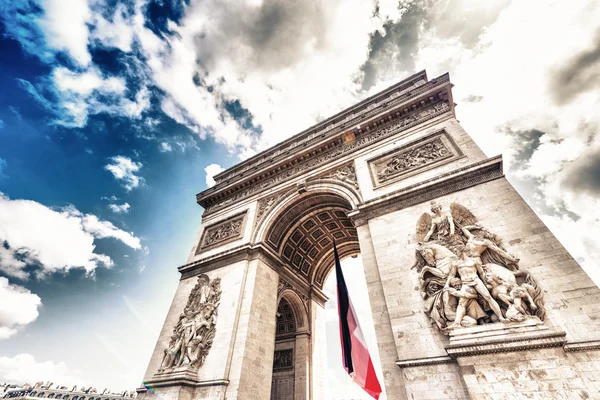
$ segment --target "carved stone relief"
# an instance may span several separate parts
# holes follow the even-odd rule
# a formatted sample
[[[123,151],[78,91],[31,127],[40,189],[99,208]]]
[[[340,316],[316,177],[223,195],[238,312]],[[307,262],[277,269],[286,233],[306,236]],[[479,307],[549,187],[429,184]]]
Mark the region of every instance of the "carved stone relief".
[[[279,201],[283,197],[284,192],[280,192],[280,193],[261,199],[258,202],[255,221],[254,223],[254,227],[258,227],[268,213]]]
[[[346,183],[352,186],[356,189],[359,189],[359,187],[355,169],[354,165],[350,164],[339,168],[325,175],[325,178],[328,178]]]
[[[453,160],[463,154],[448,134],[444,132],[438,132],[427,136],[409,144],[368,161],[372,179],[375,187],[381,186],[422,171],[427,168],[432,168]]]
[[[284,350],[276,350],[274,354],[273,371],[292,369],[293,367],[293,349],[286,349]]]
[[[227,242],[241,238],[243,234],[247,212],[245,211],[241,214],[239,214],[217,223],[206,228],[202,236],[198,250],[226,243]]]
[[[169,345],[165,350],[162,363],[159,372],[164,373],[179,367],[186,367],[198,370],[203,364],[213,342],[216,331],[217,311],[221,295],[220,278],[216,278],[211,281],[207,275],[203,274],[198,277],[197,283],[190,294],[186,305],[173,331]]]
[[[236,202],[261,191],[266,190],[316,167],[323,165],[370,144],[371,143],[393,135],[450,110],[449,104],[445,101],[443,101],[424,108],[402,117],[383,127],[365,132],[352,143],[343,145],[336,146],[332,149],[309,158],[305,161],[300,162],[289,168],[282,171],[263,181],[250,186],[242,190],[237,191],[229,197],[219,198],[217,203],[208,207],[205,212],[213,212],[226,207]]]
[[[545,314],[543,294],[536,280],[529,272],[519,269],[519,259],[506,251],[500,238],[477,222],[477,218],[465,207],[457,203],[452,203],[449,211],[443,211],[442,206],[433,201],[431,205],[431,213],[423,213],[417,222],[416,231],[418,243],[416,253],[416,261],[413,266],[419,275],[420,291],[425,303],[425,312],[443,333],[447,334],[451,329],[505,321],[521,322],[528,318],[538,318],[543,321]]]

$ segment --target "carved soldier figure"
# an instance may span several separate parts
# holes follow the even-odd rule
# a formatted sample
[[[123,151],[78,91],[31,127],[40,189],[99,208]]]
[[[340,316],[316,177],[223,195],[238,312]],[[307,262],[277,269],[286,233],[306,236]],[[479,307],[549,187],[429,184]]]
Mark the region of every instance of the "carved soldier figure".
[[[445,289],[449,289],[451,280],[458,274],[462,283],[461,292],[466,293],[470,293],[472,288],[482,296],[487,302],[500,321],[504,321],[505,319],[498,304],[493,298],[487,288],[478,275],[484,276],[480,261],[474,260],[468,253],[467,248],[463,248],[460,261],[454,264],[451,269],[446,282]],[[461,323],[466,311],[466,304],[469,299],[464,297],[460,299],[456,314],[456,318],[453,324],[447,328],[461,327]]]
[[[487,239],[477,239],[468,229],[483,229],[479,223],[471,226],[463,227],[462,231],[468,239],[466,246],[469,256],[473,258],[477,262],[482,266],[481,256],[484,251],[489,250],[494,252],[505,258],[509,263],[518,264],[519,260],[506,252],[491,241]]]

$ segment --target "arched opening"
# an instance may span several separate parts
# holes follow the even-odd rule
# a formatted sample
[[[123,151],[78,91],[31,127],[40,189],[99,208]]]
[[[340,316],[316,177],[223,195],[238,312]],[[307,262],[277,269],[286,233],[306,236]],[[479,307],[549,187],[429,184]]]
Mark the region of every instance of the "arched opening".
[[[279,257],[283,264],[280,274],[280,292],[278,299],[271,400],[302,400],[312,398],[328,398],[336,393],[329,388],[331,381],[331,365],[344,372],[339,354],[329,362],[328,357],[332,334],[338,335],[338,343],[334,344],[339,348],[339,334],[337,326],[337,313],[327,313],[338,303],[326,300],[335,296],[335,290],[324,295],[325,281],[335,281],[333,244],[335,240],[338,253],[344,264],[354,256],[361,255],[357,231],[347,214],[354,208],[348,199],[339,194],[321,189],[296,194],[285,202],[285,206],[271,209],[271,215],[266,216],[267,225],[261,238]],[[362,264],[355,264],[353,268],[360,274],[365,291],[353,301],[366,305],[370,317],[370,308]],[[361,389],[355,385],[352,398],[362,399]],[[341,384],[352,385],[347,375],[341,379],[338,372],[337,377]],[[371,347],[376,347],[376,341]]]
[[[294,400],[298,398],[302,398],[296,390],[296,383],[302,379],[301,376],[304,369],[302,365],[302,355],[307,353],[307,344],[297,336],[306,334],[305,330],[298,326],[303,323],[303,318],[298,314],[303,311],[298,309],[297,305],[292,305],[293,301],[289,300],[292,294],[286,292],[279,301],[276,317],[276,331],[273,364],[273,369],[271,391],[271,400]]]
[[[273,218],[263,240],[280,256],[288,269],[308,285],[313,285],[320,289],[323,287],[324,280],[333,265],[333,242],[335,241],[341,258],[358,254],[360,250],[357,232],[347,215],[352,209],[352,205],[344,198],[337,194],[319,191],[300,194],[286,207],[279,210]]]

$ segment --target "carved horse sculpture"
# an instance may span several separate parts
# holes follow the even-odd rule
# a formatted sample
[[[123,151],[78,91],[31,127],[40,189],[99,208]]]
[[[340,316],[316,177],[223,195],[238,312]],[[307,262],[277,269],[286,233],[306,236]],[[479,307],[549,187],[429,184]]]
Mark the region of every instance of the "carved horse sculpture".
[[[434,242],[426,242],[417,244],[417,250],[423,258],[427,264],[420,267],[416,264],[412,267],[417,268],[421,278],[427,271],[438,277],[445,278],[448,274],[451,268],[453,262],[457,262],[458,258],[454,253],[445,247]]]

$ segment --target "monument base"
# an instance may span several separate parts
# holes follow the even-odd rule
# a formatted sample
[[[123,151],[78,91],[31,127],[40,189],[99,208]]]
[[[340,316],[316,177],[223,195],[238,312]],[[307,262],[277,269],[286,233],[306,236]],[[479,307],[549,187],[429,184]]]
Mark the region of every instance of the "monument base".
[[[537,317],[530,317],[521,322],[502,322],[471,327],[454,329],[449,332],[450,343],[446,347],[447,354],[454,358],[464,356],[506,352],[555,347],[561,347],[566,343],[565,332],[549,328]]]

